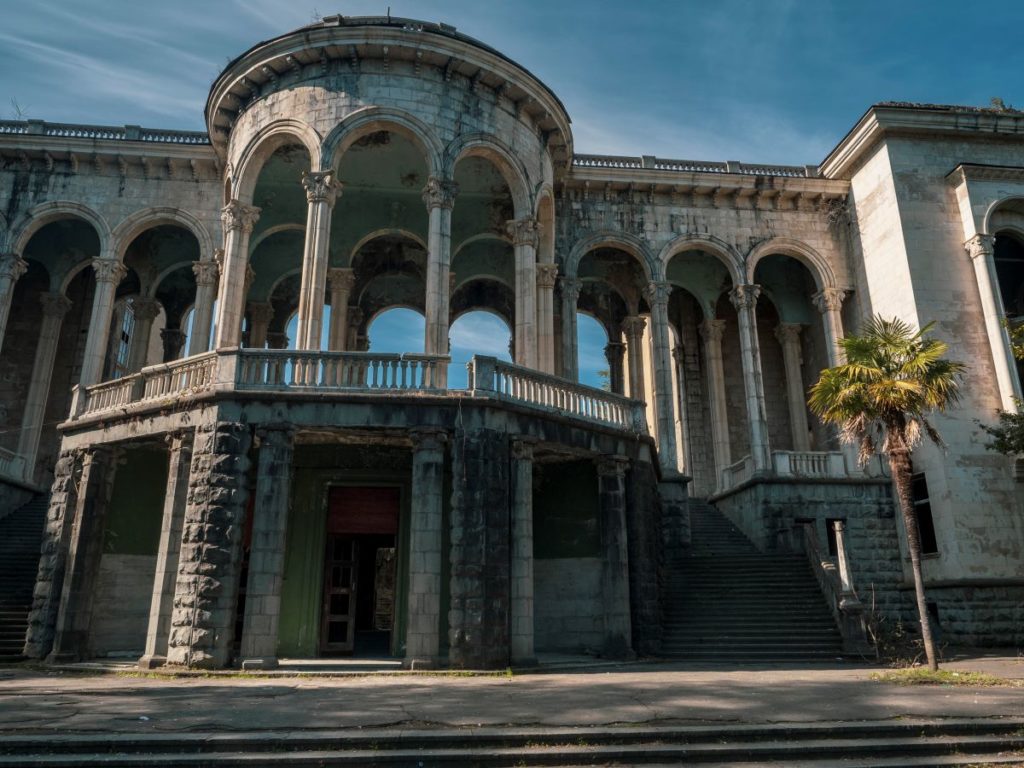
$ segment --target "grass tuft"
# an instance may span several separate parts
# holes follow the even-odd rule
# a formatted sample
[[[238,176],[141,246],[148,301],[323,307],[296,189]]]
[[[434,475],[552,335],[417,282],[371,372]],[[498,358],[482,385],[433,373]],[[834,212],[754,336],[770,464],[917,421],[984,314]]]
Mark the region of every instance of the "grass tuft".
[[[935,672],[923,667],[916,667],[883,672],[872,673],[871,679],[877,682],[883,682],[906,686],[921,685],[942,685],[988,687],[1022,687],[1024,681],[1001,678],[985,673],[949,670],[941,669]]]

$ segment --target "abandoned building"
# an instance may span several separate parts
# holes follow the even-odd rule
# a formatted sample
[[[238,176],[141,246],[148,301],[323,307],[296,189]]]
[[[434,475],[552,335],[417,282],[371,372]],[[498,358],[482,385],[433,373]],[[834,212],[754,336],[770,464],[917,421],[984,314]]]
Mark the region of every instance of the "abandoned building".
[[[913,618],[909,561],[884,462],[862,466],[806,408],[806,390],[839,356],[843,333],[877,312],[934,328],[969,367],[961,406],[935,420],[948,446],[915,452],[915,501],[924,526],[924,574],[936,626],[947,641],[1006,645],[1024,641],[1024,541],[1015,461],[987,449],[980,425],[1015,407],[1022,388],[1004,321],[1024,315],[1024,113],[1012,110],[889,103],[872,106],[820,165],[796,167],[578,154],[563,103],[524,67],[450,26],[399,19],[333,17],[259,44],[232,61],[209,90],[205,132],[0,121],[0,523],[2,652],[59,662],[112,656],[155,665],[273,667],[279,660],[377,653],[416,667],[504,668],[552,652],[730,657],[811,657],[865,649],[867,624]],[[458,385],[449,358],[450,327],[473,312],[491,313],[508,327],[510,359],[476,355]],[[424,316],[423,344],[397,354],[369,344],[374,320],[399,306]],[[606,332],[608,387],[579,384],[578,326],[587,317]]]

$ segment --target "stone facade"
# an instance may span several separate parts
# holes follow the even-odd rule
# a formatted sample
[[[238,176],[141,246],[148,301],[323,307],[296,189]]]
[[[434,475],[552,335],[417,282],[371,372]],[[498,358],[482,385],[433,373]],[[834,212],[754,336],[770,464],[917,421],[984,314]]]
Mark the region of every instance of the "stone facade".
[[[926,480],[939,550],[923,564],[944,632],[954,639],[1016,642],[1014,600],[1024,592],[1021,492],[1008,459],[986,450],[978,422],[990,422],[1022,392],[1002,320],[1024,313],[1023,114],[1010,110],[889,104],[874,105],[820,166],[775,166],[576,154],[567,113],[555,94],[523,67],[444,24],[337,16],[258,45],[232,62],[210,88],[206,133],[13,122],[0,126],[0,500],[52,489],[27,650],[35,658],[122,649],[111,626],[146,642],[141,664],[274,666],[280,645],[308,655],[339,651],[386,631],[389,651],[411,666],[501,667],[553,649],[584,649],[619,657],[659,651],[662,577],[690,543],[686,497],[712,498],[764,550],[793,546],[796,519],[844,519],[854,580],[887,616],[903,616],[909,575],[886,481],[857,466],[803,402],[820,369],[841,361],[838,338],[871,314],[897,315],[920,327],[929,321],[970,368],[963,404],[937,420],[949,450],[919,449],[913,463]],[[513,363],[474,357],[465,391],[448,387],[449,328],[473,310],[491,312],[508,326]],[[424,316],[423,347],[393,356],[368,349],[370,324],[392,307],[412,308]],[[578,313],[594,317],[606,333],[610,393],[579,386]],[[139,631],[146,595],[92,626],[94,591],[106,613],[128,562],[154,564],[146,632]],[[133,479],[116,457],[164,450],[163,501],[139,493],[136,514],[123,514]],[[342,486],[384,505],[350,519]],[[132,547],[105,561],[97,543],[115,534]],[[301,457],[319,452],[331,461],[306,468]]]

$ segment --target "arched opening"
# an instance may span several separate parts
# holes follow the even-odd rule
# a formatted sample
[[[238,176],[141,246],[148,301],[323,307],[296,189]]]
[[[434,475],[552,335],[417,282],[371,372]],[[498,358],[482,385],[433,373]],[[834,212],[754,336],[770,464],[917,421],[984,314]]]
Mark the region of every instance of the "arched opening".
[[[367,342],[371,351],[375,353],[422,353],[424,348],[425,318],[421,312],[407,307],[394,307],[380,312],[370,318],[367,327]]]
[[[586,385],[612,391],[612,363],[609,358],[609,337],[604,325],[588,312],[577,312],[577,341],[579,373],[579,382]]]
[[[1018,322],[1024,318],[1024,237],[1014,232],[1002,231],[997,233],[994,242],[994,258],[1000,293],[1007,318],[1012,322]]]
[[[504,317],[492,311],[484,310],[470,310],[458,316],[450,328],[450,354],[451,360],[448,377],[448,388],[453,389],[463,389],[467,387],[468,377],[467,364],[474,355],[490,356],[508,362],[512,360],[510,349],[512,341],[511,330]]]
[[[17,450],[22,417],[25,411],[40,332],[44,317],[44,309],[42,301],[49,291],[51,279],[46,267],[37,260],[28,260],[27,270],[15,283],[7,329],[0,352],[0,369],[3,373],[0,377],[0,447],[13,452]]]

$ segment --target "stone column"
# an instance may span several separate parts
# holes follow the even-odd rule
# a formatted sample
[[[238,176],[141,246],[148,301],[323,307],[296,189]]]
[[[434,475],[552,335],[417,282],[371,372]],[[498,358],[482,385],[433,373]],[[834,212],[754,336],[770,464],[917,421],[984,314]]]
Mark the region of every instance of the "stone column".
[[[801,367],[802,360],[800,335],[803,327],[801,324],[782,323],[776,328],[776,335],[782,347],[793,445],[794,451],[810,451],[805,389],[803,383]]]
[[[7,322],[13,299],[14,290],[16,282],[25,272],[28,266],[27,262],[16,254],[9,253],[0,255],[0,351],[2,351]]]
[[[512,465],[511,478],[512,493],[511,550],[510,656],[513,666],[536,666],[534,638],[533,505],[533,445],[525,441],[514,441],[511,450]]]
[[[51,651],[63,584],[71,529],[75,516],[79,486],[77,472],[79,461],[79,451],[62,451],[55,464],[53,481],[42,540],[41,552],[28,622],[28,628],[24,653],[26,657],[33,659],[44,659]]]
[[[185,333],[177,328],[163,328],[160,333],[163,350],[162,358],[163,362],[170,362],[179,359],[185,342]]]
[[[443,494],[445,446],[447,434],[440,430],[413,430],[412,506],[410,532],[410,555],[405,667],[412,669],[435,668],[439,662],[441,594]]]
[[[274,311],[272,304],[268,302],[249,302],[247,306],[249,319],[248,347],[260,349],[266,347],[269,325],[273,317]]]
[[[299,302],[296,347],[300,350],[320,350],[321,346],[324,302],[329,262],[329,249],[331,213],[342,186],[334,177],[334,170],[319,172],[304,172],[302,182],[307,194],[308,210]]]
[[[276,653],[289,512],[294,438],[294,429],[287,426],[281,428],[267,427],[257,431],[260,442],[252,526],[252,533],[240,653],[242,669],[271,669],[277,666]]]
[[[146,366],[152,333],[153,321],[159,316],[162,306],[156,299],[140,297],[133,300],[132,307],[135,322],[132,334],[128,368],[130,372],[137,372]]]
[[[228,663],[234,632],[242,550],[242,535],[248,494],[247,477],[249,466],[248,452],[251,441],[249,426],[241,423],[217,422],[202,425],[196,428],[170,632],[167,663],[195,668],[222,668]]]
[[[289,339],[286,333],[282,331],[268,331],[267,336],[267,345],[269,349],[285,349],[288,347]]]
[[[651,309],[652,339],[654,350],[652,364],[654,375],[656,412],[658,427],[658,457],[662,469],[673,473],[677,472],[677,450],[675,434],[674,397],[668,314],[667,309],[672,288],[671,284],[664,282],[650,282],[647,287],[645,296]]]
[[[745,393],[750,435],[750,450],[755,471],[764,472],[770,469],[771,461],[760,358],[756,319],[756,304],[762,288],[758,285],[738,285],[730,293],[730,299],[737,311]]]
[[[425,313],[425,353],[433,355],[447,355],[449,350],[449,324],[450,290],[449,277],[451,257],[451,217],[458,186],[454,181],[431,176],[422,192],[422,199],[428,211],[428,258],[426,278]]]
[[[610,341],[605,347],[605,356],[609,366],[609,385],[612,392],[618,394],[625,394],[624,381],[624,359],[626,348],[622,342],[618,341]]]
[[[193,436],[189,430],[165,437],[169,450],[168,477],[163,506],[162,521],[144,654],[138,661],[139,669],[151,669],[165,664],[181,544],[183,523],[188,490]]]
[[[328,281],[330,293],[331,317],[329,336],[328,349],[332,351],[345,351],[347,347],[349,299],[355,284],[354,270],[347,268],[333,268],[328,271]]]
[[[53,647],[48,657],[49,662],[81,661],[86,654],[95,582],[103,549],[103,533],[112,472],[110,450],[104,447],[95,447],[84,452],[73,521],[68,542],[66,565],[54,635]]]
[[[363,311],[358,307],[350,307],[348,311],[347,336],[346,349],[353,351],[366,351],[363,347],[362,342],[366,340],[361,334],[361,327],[363,320]]]
[[[699,328],[704,345],[705,358],[707,369],[709,401],[711,418],[712,440],[715,474],[715,488],[721,488],[721,471],[731,464],[731,455],[722,352],[721,344],[725,326],[725,320],[711,318],[704,321]]]
[[[116,291],[118,285],[127,272],[123,264],[113,259],[94,259],[92,264],[95,274],[96,283],[87,338],[80,375],[79,384],[83,387],[98,383],[103,375],[103,367],[106,355]]]
[[[554,319],[553,290],[556,283],[558,269],[556,264],[536,264],[537,284],[538,364],[541,371],[555,375]]]
[[[626,340],[626,349],[628,368],[629,397],[639,400],[645,400],[643,378],[642,340],[647,319],[639,316],[627,316],[622,323],[622,327]]]
[[[1008,332],[1004,325],[1005,314],[994,262],[994,237],[990,235],[976,235],[964,244],[974,268],[990,348],[1003,410],[1013,413],[1019,411],[1015,400],[1022,397],[1020,382],[1016,372],[1016,364]]]
[[[260,212],[259,208],[243,204],[237,200],[232,200],[222,210],[222,221],[225,239],[225,246],[217,299],[214,349],[235,348],[240,345],[242,318],[246,296],[246,278],[249,255],[249,239]],[[200,304],[197,298],[197,311]]]
[[[532,217],[507,221],[506,228],[514,246],[515,280],[515,321],[514,338],[517,364],[534,369],[538,368],[537,295],[536,252],[539,236],[539,225]]]
[[[561,290],[562,312],[563,377],[572,381],[578,381],[579,377],[578,365],[577,312],[577,304],[580,294],[581,282],[578,278],[562,276],[559,281]]]
[[[25,459],[25,480],[32,483],[35,473],[35,463],[49,395],[50,386],[63,318],[72,305],[71,301],[60,293],[45,293],[40,295],[43,314],[39,337],[20,430],[17,453]]]
[[[218,292],[219,260],[223,258],[225,252],[219,249],[214,256],[218,258],[196,262],[192,265],[196,283],[196,293],[192,319],[191,336],[188,341],[188,352],[190,356],[208,351],[210,347],[211,327],[213,320],[214,304]]]
[[[626,522],[625,472],[628,467],[628,460],[620,456],[603,457],[597,464],[599,491],[599,509],[602,546],[603,551],[601,581],[604,610],[604,644],[603,655],[614,658],[632,657],[631,623],[629,593],[629,571]]]
[[[688,421],[685,374],[685,349],[681,344],[677,344],[672,350],[674,389],[674,401],[676,408],[676,437],[681,460],[682,471],[686,472],[691,468],[689,436],[687,426]]]
[[[838,342],[843,336],[841,309],[846,291],[836,288],[827,288],[814,294],[812,298],[817,309],[822,315],[827,347],[829,352],[829,363],[831,367],[845,363],[845,356]]]

